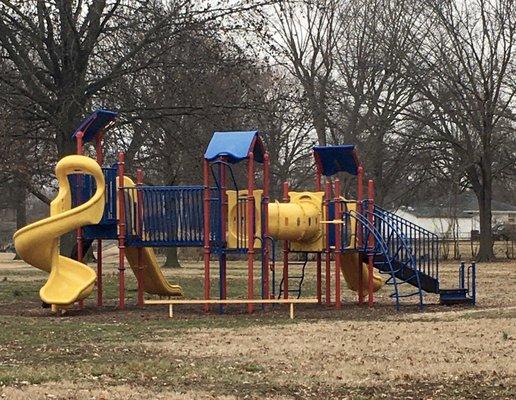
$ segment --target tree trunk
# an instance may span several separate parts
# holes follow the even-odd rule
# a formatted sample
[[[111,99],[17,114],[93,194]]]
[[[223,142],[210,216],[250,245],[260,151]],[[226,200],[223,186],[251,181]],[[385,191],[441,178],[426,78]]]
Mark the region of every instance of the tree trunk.
[[[480,193],[476,193],[478,201],[479,209],[480,235],[480,244],[477,256],[477,261],[489,261],[494,259],[492,227],[492,209],[491,211],[492,194],[484,185]]]
[[[17,191],[15,208],[16,206],[16,225],[17,231],[27,225],[26,208],[26,203],[27,193],[24,187],[19,186]]]
[[[471,165],[466,171],[468,179],[477,198],[479,210],[480,235],[479,248],[477,255],[477,261],[487,261],[494,260],[492,225],[492,164],[490,154],[486,151],[480,163],[476,165]]]
[[[178,260],[178,254],[177,247],[170,247],[166,249],[166,259],[164,265],[163,263],[163,267],[174,268],[180,268],[181,266]]]
[[[81,118],[85,107],[86,101],[85,97],[78,96],[73,90],[74,85],[71,83],[64,87],[58,98],[58,105],[55,112],[56,146],[59,159],[72,154],[76,154],[76,141],[71,137]],[[60,241],[60,253],[67,257],[73,257],[74,248],[77,243],[77,236],[76,229],[61,236]],[[90,261],[95,259],[90,249],[90,254],[84,256],[89,257]]]
[[[27,225],[26,206],[27,192],[23,184],[19,183],[17,184],[18,189],[16,192],[15,198],[16,204],[14,205],[16,209],[16,229],[18,230],[22,228]],[[18,253],[16,251],[15,255],[14,260],[19,260],[21,259]]]

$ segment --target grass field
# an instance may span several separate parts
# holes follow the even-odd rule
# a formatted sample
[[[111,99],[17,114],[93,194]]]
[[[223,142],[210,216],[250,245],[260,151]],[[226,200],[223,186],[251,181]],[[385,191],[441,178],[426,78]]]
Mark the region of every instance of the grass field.
[[[117,289],[114,252],[107,252],[105,278],[107,306],[100,310],[95,309],[93,297],[87,301],[84,310],[70,310],[62,317],[52,316],[48,309],[41,308],[38,293],[46,278],[45,274],[18,261],[11,261],[12,254],[0,254],[0,394],[5,399],[245,399],[327,399],[516,399],[516,263],[504,262],[478,265],[478,304],[476,308],[442,307],[435,296],[427,296],[428,308],[421,314],[410,299],[400,312],[395,311],[386,288],[381,290],[373,309],[356,306],[352,292],[343,289],[344,303],[340,312],[327,307],[298,306],[296,320],[290,320],[286,309],[281,306],[247,315],[241,306],[231,306],[225,315],[203,314],[200,307],[176,307],[174,319],[170,320],[165,307],[138,309],[134,307],[135,279],[128,273],[128,311],[122,312],[114,308]],[[202,292],[201,264],[185,264],[182,269],[165,271],[172,281],[183,285],[188,298],[200,297]],[[230,297],[242,297],[245,292],[245,265],[231,262],[229,275]],[[442,287],[452,287],[457,278],[457,264],[443,264],[440,270]],[[307,297],[314,294],[313,265],[309,271],[306,286]]]

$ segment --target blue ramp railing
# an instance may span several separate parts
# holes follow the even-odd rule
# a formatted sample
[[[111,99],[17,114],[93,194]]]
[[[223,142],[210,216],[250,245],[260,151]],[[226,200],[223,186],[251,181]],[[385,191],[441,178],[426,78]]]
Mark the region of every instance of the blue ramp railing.
[[[423,291],[437,293],[439,292],[438,270],[438,237],[433,233],[397,215],[376,206],[369,212],[367,200],[362,203],[362,212],[350,211],[344,211],[342,218],[345,232],[342,237],[344,247],[352,244],[359,235],[363,238],[361,246],[356,248],[361,252],[373,257],[375,267],[382,273],[390,275],[387,283],[394,286],[392,296],[399,308],[399,298],[418,295],[420,307],[423,307]],[[399,290],[400,284],[409,284],[417,289],[402,294]],[[357,232],[350,232],[351,219],[356,220]],[[374,238],[374,246],[370,247],[368,243],[370,237]]]
[[[414,267],[421,273],[438,281],[439,275],[439,239],[437,235],[395,214],[375,205],[374,211],[375,223],[382,236],[387,242],[391,252],[401,251],[403,252],[410,251],[415,261]],[[400,249],[400,240],[403,240],[409,245]],[[401,254],[401,258],[405,258],[406,254]]]

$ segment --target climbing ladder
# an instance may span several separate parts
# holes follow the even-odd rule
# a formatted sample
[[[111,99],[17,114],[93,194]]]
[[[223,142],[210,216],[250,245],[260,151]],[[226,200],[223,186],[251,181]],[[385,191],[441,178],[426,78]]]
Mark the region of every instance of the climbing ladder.
[[[298,300],[301,296],[302,290],[302,286],[304,281],[306,268],[308,261],[308,252],[302,252],[303,258],[301,261],[289,261],[288,266],[301,266],[299,274],[295,275],[288,275],[288,292],[290,298],[290,293],[295,294]],[[283,276],[279,285],[279,290],[278,299],[281,298],[284,293],[284,284],[285,276]]]

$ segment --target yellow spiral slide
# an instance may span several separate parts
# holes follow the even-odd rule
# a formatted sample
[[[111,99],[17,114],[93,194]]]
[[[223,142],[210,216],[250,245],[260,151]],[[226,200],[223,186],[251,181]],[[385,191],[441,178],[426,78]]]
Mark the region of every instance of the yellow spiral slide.
[[[96,272],[84,264],[59,254],[59,238],[64,234],[85,225],[98,223],[102,217],[104,209],[104,197],[105,183],[103,173],[97,162],[90,158],[84,156],[74,155],[65,157],[59,161],[55,169],[59,187],[58,195],[52,202],[50,206],[50,217],[40,220],[17,231],[14,236],[14,242],[17,252],[24,261],[42,270],[50,273],[48,280],[40,290],[40,297],[44,302],[54,305],[69,305],[88,296],[92,291],[96,278]],[[88,202],[71,209],[71,189],[67,176],[76,173],[90,174],[95,178],[97,190]]]
[[[72,155],[61,159],[56,166],[56,175],[59,186],[58,196],[52,201],[50,208],[50,217],[40,220],[17,231],[14,236],[14,242],[17,252],[24,261],[33,266],[50,273],[49,279],[40,291],[40,297],[46,303],[58,306],[66,306],[85,298],[92,292],[96,278],[96,272],[86,265],[75,260],[59,255],[59,238],[64,234],[86,225],[96,224],[102,219],[105,203],[104,193],[105,189],[105,183],[102,170],[96,161],[88,157],[77,155]],[[151,248],[143,248],[142,252],[143,278],[144,289],[147,293],[165,296],[182,296],[183,292],[180,286],[170,284],[164,276]],[[76,208],[71,208],[71,190],[67,176],[78,173],[88,174],[93,176],[96,182],[96,192],[90,200]],[[127,247],[125,253],[135,275],[138,268],[138,249]],[[127,177],[127,183],[134,184]]]

